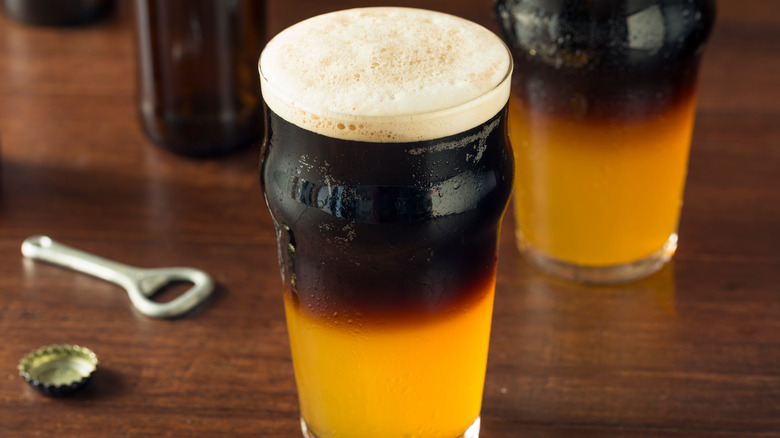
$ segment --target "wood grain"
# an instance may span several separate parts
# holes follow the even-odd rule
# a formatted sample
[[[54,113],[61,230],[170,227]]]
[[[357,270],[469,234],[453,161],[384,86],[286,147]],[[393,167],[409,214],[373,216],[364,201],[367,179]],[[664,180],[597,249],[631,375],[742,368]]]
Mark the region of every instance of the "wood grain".
[[[123,2],[111,17],[92,26],[65,29],[22,26],[0,15],[0,346],[0,437],[200,437],[299,436],[297,400],[284,320],[273,230],[258,186],[258,147],[220,159],[200,160],[179,157],[156,148],[145,139],[136,116],[133,28],[130,2]],[[482,437],[780,437],[780,173],[780,56],[780,3],[772,0],[721,1],[716,29],[705,55],[679,251],[673,263],[646,280],[623,287],[585,287],[557,281],[532,271],[520,258],[511,238],[512,216],[507,216],[502,236],[496,304],[483,408]],[[213,298],[188,316],[170,321],[151,320],[134,311],[121,288],[46,264],[24,261],[19,250],[24,237],[46,233],[67,244],[137,266],[189,265],[209,271],[219,284]],[[84,344],[100,356],[99,374],[86,390],[69,399],[49,399],[31,390],[15,372],[19,359],[31,349],[54,343]],[[359,0],[281,2],[269,0],[269,35],[316,13],[368,4]],[[489,1],[465,2],[433,1],[386,3],[425,7],[462,15],[496,30]]]

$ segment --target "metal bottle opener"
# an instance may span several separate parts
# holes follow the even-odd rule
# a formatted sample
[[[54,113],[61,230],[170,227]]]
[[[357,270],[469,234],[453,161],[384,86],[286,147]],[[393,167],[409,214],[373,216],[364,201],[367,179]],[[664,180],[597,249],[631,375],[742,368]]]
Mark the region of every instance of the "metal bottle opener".
[[[23,256],[39,260],[94,276],[121,286],[126,290],[134,307],[144,315],[154,318],[173,318],[188,312],[208,297],[214,289],[214,283],[211,277],[203,271],[186,267],[174,267],[151,269],[142,269],[126,265],[75,249],[57,242],[46,236],[37,235],[27,238],[23,243],[21,249]],[[158,303],[148,299],[162,288],[174,281],[184,281],[194,283],[191,288],[170,302]]]

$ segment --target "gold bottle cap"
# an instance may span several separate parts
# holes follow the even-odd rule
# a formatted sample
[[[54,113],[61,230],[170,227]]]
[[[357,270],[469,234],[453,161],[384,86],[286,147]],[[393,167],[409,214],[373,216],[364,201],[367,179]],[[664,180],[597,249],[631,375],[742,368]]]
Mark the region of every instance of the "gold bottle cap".
[[[63,396],[74,392],[85,386],[93,377],[98,365],[97,356],[89,349],[75,345],[54,345],[43,347],[30,353],[22,359],[18,366],[19,373],[32,387],[46,395],[53,396]]]

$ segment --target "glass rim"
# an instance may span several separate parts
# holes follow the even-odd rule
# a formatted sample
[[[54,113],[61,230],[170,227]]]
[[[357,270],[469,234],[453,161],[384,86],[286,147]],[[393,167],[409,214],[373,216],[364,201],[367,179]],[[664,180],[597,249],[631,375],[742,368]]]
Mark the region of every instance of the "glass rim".
[[[507,105],[514,64],[511,50],[499,36],[480,24],[465,18],[437,11],[404,7],[369,7],[348,9],[324,14],[293,25],[271,39],[261,54],[257,63],[263,102],[270,111],[299,127],[331,137],[375,142],[424,140],[448,136],[479,125],[499,113]],[[295,83],[283,85],[287,74],[296,77],[295,67],[278,68],[275,57],[284,55],[277,52],[290,49],[285,44],[301,45],[306,33],[319,28],[319,23],[306,28],[289,39],[280,39],[273,49],[268,49],[282,33],[306,21],[327,15],[362,11],[372,9],[407,10],[420,11],[423,18],[442,16],[464,30],[464,38],[484,43],[469,47],[471,54],[442,70],[453,73],[450,79],[445,78],[438,83],[435,76],[421,75],[420,89],[411,92],[413,97],[401,104],[389,103],[383,112],[383,99],[371,99],[369,104],[361,106],[360,95],[356,95],[355,104],[347,103],[338,98],[339,87],[324,85],[316,89],[316,97],[309,98],[303,86],[297,88]],[[481,47],[492,47],[488,67],[483,67],[479,60]],[[402,75],[393,81],[392,93],[404,91],[404,80]],[[486,78],[483,83],[471,80],[473,75]],[[414,41],[405,41],[406,46],[414,46]],[[414,66],[407,66],[407,71],[414,71]],[[437,45],[436,40],[430,39],[430,44]],[[266,69],[273,72],[272,77],[267,74]],[[360,73],[365,65],[356,69]],[[426,58],[435,63],[435,58]],[[439,42],[442,48],[446,42]],[[307,80],[317,81],[311,77]]]

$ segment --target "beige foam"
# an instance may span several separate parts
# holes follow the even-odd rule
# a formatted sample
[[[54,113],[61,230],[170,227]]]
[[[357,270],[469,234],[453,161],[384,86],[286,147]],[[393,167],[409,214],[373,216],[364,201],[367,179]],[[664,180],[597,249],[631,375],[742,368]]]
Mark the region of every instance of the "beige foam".
[[[299,23],[280,33],[267,44],[260,58],[260,72],[263,97],[270,108],[282,118],[305,129],[336,138],[375,142],[428,140],[454,134],[477,126],[502,110],[509,96],[511,57],[503,42],[492,32],[472,22],[442,13],[410,8],[364,8],[341,11],[318,16]]]

